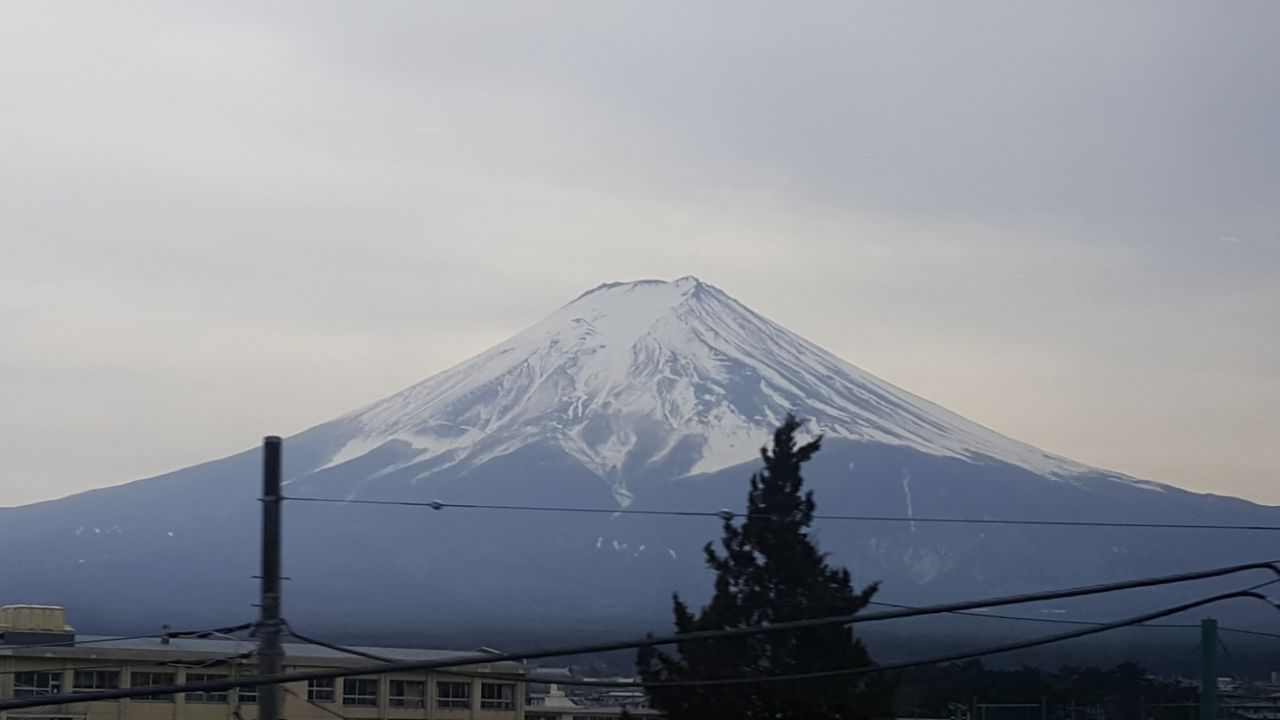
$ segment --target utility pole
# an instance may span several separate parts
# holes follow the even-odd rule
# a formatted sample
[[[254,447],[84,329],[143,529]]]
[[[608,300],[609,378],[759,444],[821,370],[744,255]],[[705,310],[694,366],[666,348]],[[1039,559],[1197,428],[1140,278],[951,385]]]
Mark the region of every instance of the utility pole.
[[[1217,660],[1218,636],[1218,625],[1216,619],[1206,618],[1201,621],[1201,649],[1199,711],[1199,720],[1217,720],[1218,713]]]
[[[282,439],[277,436],[266,436],[263,442],[262,536],[261,540],[260,611],[257,632],[259,639],[259,670],[261,674],[276,675],[283,671],[283,654],[281,644],[281,493]],[[280,685],[271,684],[259,686],[259,720],[280,720],[281,690]]]

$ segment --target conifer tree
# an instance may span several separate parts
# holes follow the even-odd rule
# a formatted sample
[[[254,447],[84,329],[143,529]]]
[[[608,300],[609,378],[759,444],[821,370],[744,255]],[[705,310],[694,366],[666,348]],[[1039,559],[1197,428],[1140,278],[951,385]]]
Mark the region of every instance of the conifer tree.
[[[796,434],[802,424],[790,415],[774,433],[773,448],[761,448],[764,468],[751,477],[746,516],[741,524],[725,519],[720,551],[710,542],[705,548],[706,562],[715,573],[714,593],[709,603],[696,615],[676,594],[673,603],[677,633],[745,626],[855,613],[864,608],[878,587],[873,584],[855,593],[848,570],[831,568],[809,533],[815,508],[812,492],[804,490],[800,469],[820,448],[821,437],[797,447]],[[832,677],[820,679],[713,686],[654,687],[650,689],[651,703],[673,720],[862,720],[890,714],[893,691],[892,684],[877,676]],[[769,676],[871,666],[873,662],[849,626],[677,644],[675,654],[643,648],[637,658],[638,672],[646,682],[660,682]]]

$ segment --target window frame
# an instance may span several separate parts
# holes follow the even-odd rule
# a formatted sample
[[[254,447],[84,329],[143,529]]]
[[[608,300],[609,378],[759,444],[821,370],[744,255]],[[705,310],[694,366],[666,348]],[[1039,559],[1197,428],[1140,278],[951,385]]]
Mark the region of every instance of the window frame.
[[[307,689],[307,700],[311,702],[331,703],[335,703],[337,698],[337,687],[335,679],[331,678],[325,679],[312,679],[308,680]],[[327,692],[327,698],[323,695]],[[327,682],[327,686],[323,684]]]
[[[388,691],[388,707],[406,709],[424,709],[427,705],[427,694],[428,686],[424,680],[401,679],[391,678],[389,682]],[[409,686],[415,686],[418,691],[417,696],[406,694],[405,689]],[[400,692],[396,692],[398,684]]]
[[[379,707],[380,697],[380,678],[354,677],[343,678],[342,691],[342,706],[347,707]],[[372,684],[372,694],[354,691],[350,689],[360,683]]]
[[[435,689],[436,693],[435,700],[435,707],[441,709],[471,709],[471,683],[466,681],[448,680],[437,680]],[[461,697],[455,697],[452,692],[444,692],[446,686],[452,690],[461,688],[463,691]]]
[[[189,691],[184,693],[184,702],[200,704],[224,704],[230,701],[230,691]],[[223,673],[186,672],[185,683],[212,682],[229,679],[230,675]]]
[[[64,672],[60,670],[32,670],[14,673],[13,692],[13,698],[36,697],[50,695],[56,695],[61,693],[64,679]],[[30,676],[30,682],[23,683],[23,676]],[[42,683],[37,681],[43,679],[48,682]]]
[[[129,688],[144,688],[165,685],[171,685],[176,683],[176,673],[172,671],[152,670],[131,670],[129,680]],[[137,702],[174,702],[175,697],[173,693],[169,694],[130,698]],[[139,676],[147,678],[148,682],[139,685]],[[155,681],[157,675],[165,680],[159,682]]]
[[[480,686],[480,710],[496,710],[509,711],[515,709],[515,684],[507,682],[482,682]],[[486,697],[486,691],[492,689],[496,690],[497,697]]]
[[[90,692],[98,690],[112,690],[121,688],[121,672],[117,670],[77,670],[73,672],[72,685],[73,692]],[[111,684],[98,684],[97,679],[107,677],[112,677]],[[92,677],[94,681],[86,684],[81,682],[83,678]]]

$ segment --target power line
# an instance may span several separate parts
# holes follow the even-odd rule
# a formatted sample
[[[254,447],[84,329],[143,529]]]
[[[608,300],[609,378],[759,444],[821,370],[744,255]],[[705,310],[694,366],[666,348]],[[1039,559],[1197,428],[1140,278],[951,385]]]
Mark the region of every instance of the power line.
[[[1062,618],[1035,617],[968,611],[955,611],[948,614],[977,618],[1083,626],[1098,626],[1106,623],[1098,621],[1081,620]],[[1157,623],[1148,623],[1137,626],[1145,628],[1170,629],[1200,629],[1200,624]],[[1280,638],[1280,633],[1272,633],[1248,629],[1220,626],[1218,630],[1265,637]],[[917,609],[918,606],[874,600],[868,602],[868,605],[905,609]],[[1248,590],[1257,590],[1280,583],[1280,579],[1275,579],[1246,588]]]
[[[1143,522],[1131,521],[1083,521],[1036,519],[960,518],[896,516],[833,515],[815,514],[812,519],[829,521],[917,523],[927,524],[994,525],[1066,527],[1207,530],[1280,532],[1280,525],[1232,525],[1201,523]],[[453,509],[645,516],[718,518],[724,520],[749,518],[754,515],[727,510],[711,511],[647,510],[636,509],[467,503],[450,503],[437,500],[427,501],[414,501],[304,497],[285,497],[289,501],[315,503],[429,508],[434,510]],[[770,517],[755,513],[755,517]]]
[[[1225,642],[1219,637],[1217,642],[1218,648],[1222,651],[1227,663],[1228,672],[1235,678],[1243,678],[1242,674]]]
[[[340,645],[304,635],[296,631],[287,620],[283,622],[283,630],[294,638],[304,643],[367,659],[385,663],[392,663],[393,659],[354,648]]]
[[[497,673],[472,673],[457,671],[451,673],[465,676],[531,682],[554,683],[571,686],[606,687],[642,687],[646,688],[718,686],[791,681],[841,676],[855,676],[896,671],[971,659],[1042,646],[1102,633],[1140,624],[1191,610],[1202,606],[1235,598],[1251,598],[1261,600],[1277,608],[1269,599],[1252,589],[1225,593],[1109,623],[1097,623],[1088,628],[974,650],[891,664],[854,668],[843,668],[802,673],[691,680],[645,682],[555,678],[534,674],[526,675],[513,675]],[[303,636],[291,630],[290,634],[302,641],[338,651],[385,662],[390,660],[371,653]]]
[[[1277,607],[1273,602],[1256,591],[1244,590],[1222,594],[1118,621],[1044,637],[1011,643],[979,650],[937,656],[930,658],[855,669],[848,668],[795,674],[786,677],[770,676],[746,678],[716,679],[672,682],[667,686],[692,686],[735,685],[762,682],[788,681],[843,676],[855,676],[894,671],[972,659],[1046,645],[1106,632],[1185,612],[1202,606],[1235,598],[1253,598]],[[644,687],[662,687],[661,683],[646,683]]]
[[[1102,594],[1127,590],[1175,584],[1224,576],[1252,570],[1270,570],[1280,581],[1280,566],[1276,561],[1247,563],[1215,569],[1051,591],[1020,594],[906,609],[898,609],[873,613],[858,613],[785,622],[764,626],[749,626],[717,630],[709,630],[658,637],[650,636],[640,641],[605,643],[589,646],[581,652],[599,652],[645,646],[653,646],[735,636],[748,636],[776,632],[908,618],[984,608],[997,607]],[[477,657],[477,661],[521,658],[489,655]]]
[[[1193,581],[1260,569],[1268,570],[1280,577],[1280,566],[1275,562],[1256,562],[1215,569],[1153,578],[1147,578],[1086,587],[950,603],[909,610],[894,610],[877,613],[839,615],[770,624],[657,636],[627,641],[610,641],[513,653],[479,654],[439,660],[423,660],[376,664],[363,667],[299,671],[190,684],[177,684],[0,701],[0,711],[59,704],[154,696],[188,691],[215,692],[236,688],[404,671],[422,671],[469,665],[575,655],[778,633],[946,613],[954,611],[1084,596]],[[1129,620],[1135,624],[1232,597],[1253,597],[1271,603],[1256,591],[1239,591]],[[1101,626],[1064,633],[1059,639],[1068,639],[1104,631]],[[926,664],[966,659],[974,655],[964,654],[931,660]],[[1035,645],[1015,644],[1001,647],[1000,653]],[[881,666],[887,669],[904,669],[897,666]]]
[[[395,662],[391,658],[356,648],[335,643],[299,633],[287,620],[284,624],[285,631],[294,638],[304,643],[367,659],[382,662]],[[1041,618],[1022,616],[994,614],[966,611],[954,611],[949,614],[990,619],[996,619],[1096,627],[1107,626],[1107,622],[1051,618]],[[1165,629],[1200,629],[1200,624],[1150,623],[1133,624],[1134,627]],[[1220,630],[1280,638],[1280,633],[1274,633],[1219,626]],[[919,606],[877,601],[870,601],[868,605],[888,607],[911,610],[920,610]],[[1280,578],[1249,586],[1243,592],[1255,591],[1280,583]],[[480,677],[495,677],[493,673],[469,673],[458,671],[457,675]],[[575,684],[568,682],[561,682],[561,684]],[[548,679],[547,682],[560,682]]]
[[[1219,626],[1219,631],[1224,631],[1248,635],[1271,638],[1280,638],[1280,633],[1274,633],[1238,628]]]
[[[948,614],[987,619],[1043,623],[1082,626],[1096,626],[1104,623],[1097,621],[1022,616],[963,611]],[[1229,632],[1273,638],[1280,638],[1280,633],[1273,633],[1262,631],[1224,626],[1219,626],[1220,631]],[[1199,624],[1153,623],[1139,625],[1143,628],[1164,629],[1199,629]],[[899,608],[912,608],[918,606],[876,601],[870,601],[868,605]]]

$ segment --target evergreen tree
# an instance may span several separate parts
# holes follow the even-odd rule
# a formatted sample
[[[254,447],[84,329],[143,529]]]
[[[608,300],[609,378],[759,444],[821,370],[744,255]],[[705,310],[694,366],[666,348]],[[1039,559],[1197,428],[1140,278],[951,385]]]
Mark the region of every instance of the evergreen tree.
[[[705,548],[706,562],[715,573],[714,595],[697,615],[676,595],[673,600],[677,633],[784,622],[815,617],[852,614],[864,608],[876,590],[875,584],[855,593],[848,570],[831,568],[809,533],[815,507],[812,492],[804,490],[800,467],[819,450],[821,437],[797,448],[796,435],[802,424],[790,415],[774,434],[772,451],[762,448],[764,469],[751,477],[746,516],[740,525],[726,518],[719,552],[710,542]],[[893,684],[878,676],[836,676],[809,680],[715,686],[652,687],[651,703],[674,720],[858,720],[891,713]],[[849,626],[677,644],[675,654],[642,648],[637,658],[638,672],[646,682],[690,681],[804,673],[872,666],[872,660]]]

